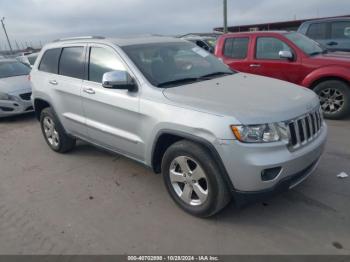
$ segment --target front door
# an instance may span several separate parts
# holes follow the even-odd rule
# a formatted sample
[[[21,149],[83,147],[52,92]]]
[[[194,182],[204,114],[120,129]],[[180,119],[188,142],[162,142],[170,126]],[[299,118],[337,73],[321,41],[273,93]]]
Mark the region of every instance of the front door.
[[[83,106],[85,114],[89,138],[92,142],[111,150],[119,152],[128,156],[139,160],[143,160],[143,156],[144,144],[139,135],[140,131],[141,123],[139,112],[139,93],[126,90],[110,89],[102,87],[102,78],[104,73],[116,70],[125,70],[132,74],[116,51],[111,46],[97,45],[89,45],[88,58],[88,79],[83,81],[82,94]]]
[[[302,81],[300,74],[301,64],[300,58],[296,57],[292,60],[280,58],[279,53],[281,51],[289,51],[295,54],[292,49],[285,43],[281,40],[274,37],[257,37],[256,40],[254,56],[249,65],[251,73],[264,76],[278,79],[298,84]]]

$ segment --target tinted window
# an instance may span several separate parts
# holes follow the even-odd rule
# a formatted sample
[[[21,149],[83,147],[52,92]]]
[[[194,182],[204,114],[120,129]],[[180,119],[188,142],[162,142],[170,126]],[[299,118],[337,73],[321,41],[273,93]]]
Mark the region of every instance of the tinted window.
[[[331,28],[331,30],[332,38],[341,39],[350,39],[350,21],[345,21],[343,22],[336,22],[332,23]]]
[[[62,52],[59,64],[59,74],[65,76],[83,79],[84,77],[83,50],[85,49],[82,47],[67,47],[69,48],[64,48]]]
[[[281,59],[279,55],[280,50],[281,51],[288,51],[292,52],[288,45],[285,44],[285,43],[278,39],[273,37],[260,37],[257,39],[256,50],[256,58],[259,59],[268,59],[277,60]]]
[[[51,73],[55,73],[56,75],[58,72],[58,63],[61,51],[61,49],[49,49],[51,50],[47,50],[43,56],[39,67],[39,70]]]
[[[311,24],[307,32],[307,36],[311,37],[310,38],[319,40],[322,39],[326,39],[327,37],[327,24],[325,23],[319,23],[315,24]]]
[[[228,57],[236,59],[243,59],[247,57],[248,47],[249,42],[249,38],[230,38],[225,41],[224,50],[224,54],[227,58]]]
[[[17,76],[24,75],[28,75],[30,71],[30,68],[27,66],[19,62],[15,61],[11,62],[0,62],[0,78],[12,77]]]
[[[92,47],[90,51],[89,72],[89,80],[95,82],[101,83],[102,82],[102,78],[104,73],[113,71],[118,70],[125,70],[125,68],[121,61],[118,58],[114,52],[104,48],[94,47]]]

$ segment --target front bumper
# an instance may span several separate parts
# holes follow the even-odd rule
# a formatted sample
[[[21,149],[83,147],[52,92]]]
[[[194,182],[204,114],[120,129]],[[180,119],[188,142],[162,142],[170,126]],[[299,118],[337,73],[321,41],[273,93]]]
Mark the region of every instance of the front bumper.
[[[290,151],[286,145],[282,142],[267,144],[245,144],[235,140],[226,141],[219,146],[218,151],[234,188],[235,195],[250,197],[248,196],[266,195],[266,193],[285,190],[295,186],[307,178],[316,168],[325,146],[327,134],[327,126],[323,122],[321,130],[317,137],[307,145],[295,151]],[[271,180],[265,181],[262,178],[262,171],[273,168],[282,168],[276,177]]]
[[[5,117],[22,114],[27,113],[35,111],[34,110],[32,103],[30,99],[30,92],[26,91],[27,92],[20,92],[15,94],[11,94],[12,100],[0,100],[0,117]]]

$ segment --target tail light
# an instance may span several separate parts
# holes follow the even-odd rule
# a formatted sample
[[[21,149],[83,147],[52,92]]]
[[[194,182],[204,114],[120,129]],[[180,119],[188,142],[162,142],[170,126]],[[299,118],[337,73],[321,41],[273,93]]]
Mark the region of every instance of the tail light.
[[[31,81],[31,75],[28,75],[27,79],[28,77],[28,81]]]

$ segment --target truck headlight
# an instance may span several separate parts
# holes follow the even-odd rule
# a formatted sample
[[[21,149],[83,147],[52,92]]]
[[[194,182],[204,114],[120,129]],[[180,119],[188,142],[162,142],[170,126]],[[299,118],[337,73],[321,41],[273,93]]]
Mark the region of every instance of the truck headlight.
[[[11,100],[12,99],[11,96],[5,93],[0,92],[0,100]]]
[[[279,130],[279,125],[277,124],[263,124],[261,125],[247,125],[231,126],[231,128],[236,138],[240,141],[244,143],[265,143],[281,141],[283,137],[282,138],[282,134]]]

